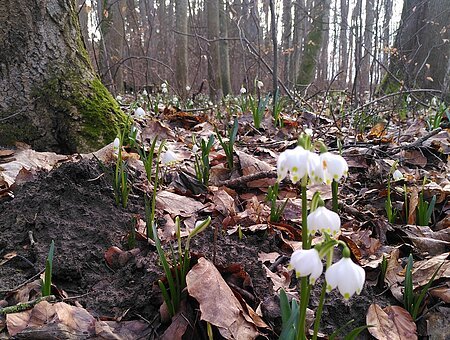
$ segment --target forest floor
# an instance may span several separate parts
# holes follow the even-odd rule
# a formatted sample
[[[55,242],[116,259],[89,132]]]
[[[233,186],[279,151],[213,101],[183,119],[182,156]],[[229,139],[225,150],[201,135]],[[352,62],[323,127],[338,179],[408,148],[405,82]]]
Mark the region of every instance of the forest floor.
[[[145,236],[144,192],[151,192],[142,163],[132,149],[125,152],[133,187],[127,208],[117,207],[108,170],[114,169],[112,144],[92,155],[60,155],[36,152],[23,145],[0,151],[0,338],[41,339],[76,339],[81,338],[114,339],[208,339],[206,319],[213,325],[214,340],[225,337],[277,339],[281,331],[281,314],[279,304],[279,291],[282,287],[290,297],[298,298],[296,277],[287,267],[290,255],[301,246],[301,204],[298,187],[286,180],[280,186],[279,201],[289,198],[280,223],[269,223],[270,205],[265,199],[269,186],[275,183],[277,156],[287,148],[294,146],[304,126],[312,127],[316,139],[320,137],[331,150],[337,150],[336,138],[342,139],[342,153],[350,168],[348,177],[340,187],[340,212],[342,228],[339,238],[350,247],[353,259],[366,270],[366,282],[360,295],[345,301],[336,290],[327,295],[319,336],[325,338],[353,319],[340,336],[370,320],[373,327],[361,334],[358,338],[397,339],[450,339],[450,259],[450,189],[449,166],[450,142],[448,128],[428,129],[424,117],[419,116],[402,121],[372,122],[356,133],[345,119],[305,112],[295,117],[285,117],[284,128],[274,128],[272,119],[268,113],[260,130],[254,129],[250,113],[240,117],[238,139],[235,146],[233,171],[229,171],[222,148],[217,142],[210,154],[211,170],[210,186],[204,187],[195,181],[193,167],[192,134],[207,138],[214,133],[211,112],[182,112],[166,109],[156,119],[149,117],[138,122],[142,139],[149,143],[157,134],[178,157],[177,163],[162,167],[162,185],[157,195],[156,210],[161,239],[164,243],[173,242],[176,215],[181,217],[185,227],[192,228],[196,221],[211,216],[212,224],[191,241],[192,279],[197,275],[196,298],[189,296],[180,313],[170,320],[162,307],[163,300],[157,281],[165,278],[155,247]],[[436,274],[416,324],[402,312],[406,261],[410,253],[414,255],[413,284],[417,292]],[[7,308],[40,298],[42,275],[52,239],[55,243],[52,283],[52,291],[58,302],[45,301],[18,313],[4,312]],[[422,195],[429,202],[437,196],[429,226],[416,226],[416,213]],[[389,224],[385,210],[388,179],[391,183],[392,202],[398,213],[396,220]],[[309,199],[316,189],[329,204],[331,189],[325,186],[313,186],[308,189]],[[309,308],[316,311],[322,279],[313,290]],[[390,178],[395,161],[405,178],[396,182]],[[130,248],[128,242],[131,229],[137,233],[136,245]],[[237,300],[239,312],[229,315],[226,309]],[[230,297],[219,287],[222,281],[234,292]],[[382,271],[382,262],[387,264],[386,272]],[[404,205],[405,189],[409,200]]]

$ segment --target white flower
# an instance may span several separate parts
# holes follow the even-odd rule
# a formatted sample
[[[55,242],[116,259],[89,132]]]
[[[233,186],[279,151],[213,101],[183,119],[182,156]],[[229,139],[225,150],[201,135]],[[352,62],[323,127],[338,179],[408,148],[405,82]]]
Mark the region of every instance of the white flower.
[[[313,284],[322,273],[323,271],[323,265],[321,259],[317,250],[313,248],[308,250],[297,250],[292,254],[289,266],[294,269],[297,277],[304,277],[310,275],[310,284]]]
[[[167,87],[162,87],[161,92],[165,94],[166,93],[168,92]]]
[[[327,291],[330,291],[338,286],[339,291],[347,301],[355,292],[359,295],[363,287],[365,280],[365,272],[363,268],[355,264],[349,257],[344,257],[336,263],[330,266],[327,270],[325,274],[327,285]]]
[[[173,151],[169,150],[167,150],[163,155],[162,153],[161,160],[162,164],[165,165],[176,162],[178,160],[177,156]]]
[[[179,100],[175,95],[172,100],[173,103],[176,104],[177,104]]]
[[[307,171],[307,166],[308,154],[311,152],[304,150],[302,147],[298,146],[293,149],[288,149],[281,153],[277,161],[277,170],[278,180],[280,181],[286,177],[289,172],[291,182],[296,183],[300,180],[306,175]]]
[[[139,107],[135,110],[134,114],[136,118],[140,119],[144,117],[145,115],[145,111],[140,107]]]
[[[304,131],[304,133],[312,137],[313,135],[313,130],[310,128],[305,128]]]
[[[162,83],[161,86],[161,88],[167,88],[167,84],[166,83]]]
[[[163,111],[165,109],[165,105],[164,104],[160,102],[159,104],[158,102],[158,110]]]
[[[261,89],[264,85],[262,81],[258,80],[257,83],[258,90],[259,89]]]
[[[342,156],[328,152],[320,154],[320,165],[322,166],[324,173],[324,182],[327,184],[331,184],[332,180],[339,181],[343,176],[347,176],[348,172],[348,164]]]
[[[324,179],[324,172],[320,165],[320,158],[318,154],[308,151],[308,156],[306,165],[307,169],[307,172],[310,179],[313,183],[322,183]]]
[[[145,88],[142,93],[143,96],[147,96],[148,94],[148,93]]]
[[[113,145],[113,150],[114,154],[116,154],[117,155],[119,151],[120,144],[120,140],[117,136],[114,140]]]
[[[240,94],[245,94],[247,91],[245,87],[241,87],[240,92]]]
[[[190,86],[186,86],[186,90],[188,93],[191,89],[191,87]]]
[[[401,171],[397,169],[393,172],[392,176],[394,180],[394,181],[398,181],[404,178],[404,177]]]
[[[122,99],[122,96],[118,95],[117,97],[116,95],[116,99],[118,102],[122,101],[123,97]]]
[[[333,211],[329,210],[325,207],[319,207],[307,216],[308,233],[313,235],[318,231],[322,233],[326,232],[331,235],[337,234],[340,230],[341,225],[341,221],[339,215]]]

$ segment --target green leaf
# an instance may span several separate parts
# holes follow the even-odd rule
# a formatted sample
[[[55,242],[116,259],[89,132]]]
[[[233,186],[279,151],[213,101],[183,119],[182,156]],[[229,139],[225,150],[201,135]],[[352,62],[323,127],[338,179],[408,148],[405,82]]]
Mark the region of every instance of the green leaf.
[[[52,267],[54,252],[54,240],[52,240],[46,262],[45,274],[44,275],[44,280],[42,288],[42,296],[47,296],[51,295],[51,291],[52,273]]]

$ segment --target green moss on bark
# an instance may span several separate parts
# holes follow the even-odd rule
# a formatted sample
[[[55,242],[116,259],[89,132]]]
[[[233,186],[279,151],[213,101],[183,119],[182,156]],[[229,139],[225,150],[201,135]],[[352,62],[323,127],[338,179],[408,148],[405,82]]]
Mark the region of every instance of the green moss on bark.
[[[55,141],[62,153],[88,152],[96,150],[110,142],[115,138],[120,124],[124,122],[125,116],[115,100],[97,77],[93,76],[88,79],[83,79],[79,72],[71,71],[60,75],[54,75],[34,90],[34,97],[42,115],[47,116],[53,127],[52,132]]]

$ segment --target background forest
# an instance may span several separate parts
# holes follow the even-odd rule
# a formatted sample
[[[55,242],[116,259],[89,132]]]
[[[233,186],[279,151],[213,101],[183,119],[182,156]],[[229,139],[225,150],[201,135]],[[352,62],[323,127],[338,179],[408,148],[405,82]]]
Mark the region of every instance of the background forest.
[[[448,91],[450,66],[448,57],[450,8],[447,0],[410,0],[406,1],[380,0],[241,0],[234,1],[170,0],[163,1],[145,0],[78,0],[80,22],[87,46],[103,81],[114,94],[141,90],[147,86],[150,91],[166,80],[175,92],[183,97],[203,90],[216,100],[230,93],[238,93],[242,85],[252,92],[255,79],[264,81],[266,91],[274,88],[273,79],[278,77],[283,92],[297,90],[313,94],[328,87],[351,91],[355,100],[388,90],[394,92],[407,88],[430,88]],[[391,75],[389,84],[386,75]]]

